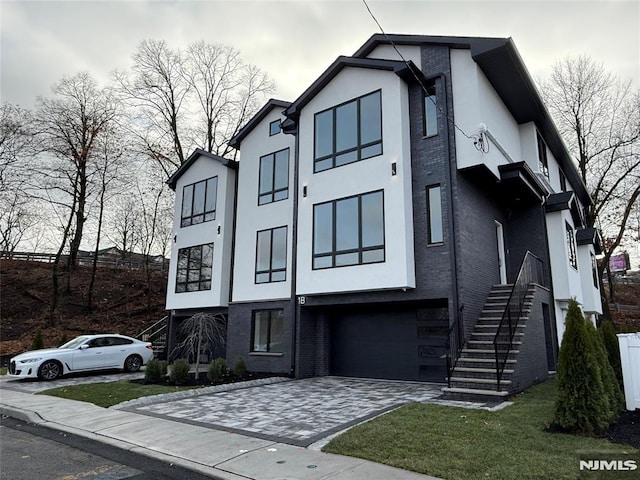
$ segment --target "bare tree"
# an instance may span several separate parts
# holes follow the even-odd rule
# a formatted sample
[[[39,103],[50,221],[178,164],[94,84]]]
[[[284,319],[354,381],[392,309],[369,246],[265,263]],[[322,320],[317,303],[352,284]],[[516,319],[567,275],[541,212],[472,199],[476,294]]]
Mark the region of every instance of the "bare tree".
[[[68,234],[71,234],[68,265],[70,269],[74,268],[82,239],[86,217],[86,208],[91,169],[89,164],[92,159],[97,140],[115,118],[117,113],[117,103],[108,90],[99,88],[89,73],[80,73],[71,77],[65,76],[52,87],[53,98],[38,98],[36,121],[39,139],[47,153],[54,156],[66,165],[61,170],[59,164],[49,170],[53,173],[49,178],[63,181],[67,187],[58,187],[59,191],[64,191],[74,199],[66,204],[74,206],[69,213],[73,220],[69,223]],[[63,171],[62,179],[59,175]]]
[[[19,180],[20,175],[16,175],[16,167],[20,168],[19,162],[27,156],[34,153],[34,143],[33,141],[34,133],[31,127],[32,121],[32,116],[30,111],[21,108],[5,102],[0,108],[0,188],[4,190],[12,187],[12,181]]]
[[[273,84],[264,73],[254,66],[246,64],[242,61],[237,50],[229,47],[198,42],[191,45],[184,51],[170,49],[164,41],[144,40],[132,57],[133,65],[130,72],[116,72],[115,77],[120,93],[130,107],[141,150],[160,165],[167,177],[184,162],[189,152],[198,147],[220,155],[230,155],[229,140],[258,109],[268,93],[273,91]]]
[[[569,57],[555,64],[550,79],[541,85],[541,91],[553,117],[574,158],[581,176],[593,200],[593,204],[586,209],[587,226],[600,228],[606,240],[604,244],[604,257],[599,267],[600,279],[612,254],[620,245],[624,238],[627,224],[640,195],[640,92],[632,89],[630,81],[623,81],[587,56],[581,56],[576,58]]]
[[[14,184],[12,189],[4,191],[0,194],[0,251],[8,253],[10,258],[20,243],[25,239],[25,235],[39,222],[39,217],[34,211],[29,203],[29,199],[23,195],[23,192],[19,184]]]
[[[195,379],[198,380],[200,362],[202,353],[212,352],[216,345],[223,346],[226,340],[226,318],[221,314],[215,314],[198,312],[182,322],[178,330],[184,339],[173,349],[172,356],[175,358],[195,358]]]

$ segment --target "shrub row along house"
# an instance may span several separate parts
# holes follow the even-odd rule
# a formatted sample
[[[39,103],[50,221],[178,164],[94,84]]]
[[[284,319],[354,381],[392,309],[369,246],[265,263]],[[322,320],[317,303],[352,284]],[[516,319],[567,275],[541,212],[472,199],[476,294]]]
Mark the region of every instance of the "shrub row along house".
[[[598,234],[584,225],[584,208],[591,200],[511,39],[390,35],[373,35],[352,57],[340,56],[295,102],[270,100],[230,142],[241,154],[238,163],[197,149],[167,182],[176,192],[175,227],[166,306],[170,313],[169,344],[175,344],[179,323],[195,312],[222,313],[228,317],[226,359],[245,358],[249,370],[308,376],[332,375],[442,382],[449,380],[448,392],[504,395],[523,389],[554,371],[568,302],[575,297],[586,314],[602,313],[594,258],[599,251]]]

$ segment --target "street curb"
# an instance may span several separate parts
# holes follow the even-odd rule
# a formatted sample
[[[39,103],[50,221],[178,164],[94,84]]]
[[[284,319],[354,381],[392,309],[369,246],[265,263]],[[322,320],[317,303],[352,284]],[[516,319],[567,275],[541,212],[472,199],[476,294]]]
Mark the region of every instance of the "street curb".
[[[0,405],[0,414],[4,416],[11,417],[24,422],[37,425],[47,423],[37,412],[6,406]]]

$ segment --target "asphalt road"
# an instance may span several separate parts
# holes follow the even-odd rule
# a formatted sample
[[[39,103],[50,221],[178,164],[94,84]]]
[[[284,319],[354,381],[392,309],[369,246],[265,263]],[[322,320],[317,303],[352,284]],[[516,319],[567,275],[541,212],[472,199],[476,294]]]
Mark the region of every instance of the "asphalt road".
[[[212,478],[176,466],[78,436],[27,423],[3,416],[0,419],[0,479],[5,480],[201,480]]]

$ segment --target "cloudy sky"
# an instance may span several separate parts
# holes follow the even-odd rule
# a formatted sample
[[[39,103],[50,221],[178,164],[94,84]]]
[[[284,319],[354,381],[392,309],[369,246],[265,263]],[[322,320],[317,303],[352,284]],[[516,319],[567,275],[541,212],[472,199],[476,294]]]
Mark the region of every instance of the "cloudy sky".
[[[47,95],[52,84],[64,75],[86,70],[102,83],[107,81],[112,70],[128,68],[132,53],[142,39],[163,39],[174,49],[199,40],[229,45],[239,49],[244,60],[265,70],[276,83],[276,98],[293,101],[338,55],[350,55],[378,29],[361,0],[235,1],[207,0],[196,1],[114,0],[56,1],[0,0],[0,100],[32,108],[37,95]],[[383,1],[369,0],[369,5],[387,33],[512,37],[533,77],[545,77],[554,62],[568,55],[586,54],[604,63],[608,69],[640,86],[640,1],[543,0],[525,1],[446,0]]]

